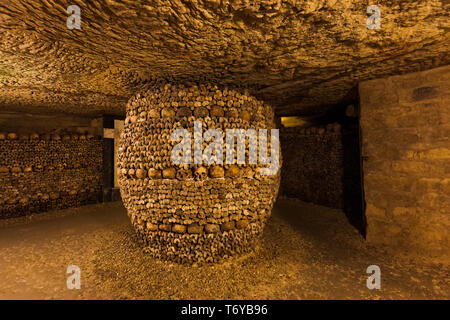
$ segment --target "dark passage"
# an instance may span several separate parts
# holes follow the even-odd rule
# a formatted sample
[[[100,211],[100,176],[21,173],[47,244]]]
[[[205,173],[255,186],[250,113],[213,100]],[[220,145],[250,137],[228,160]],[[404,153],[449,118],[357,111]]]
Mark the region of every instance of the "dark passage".
[[[352,104],[336,106],[335,111],[313,119],[295,119],[284,119],[285,124],[291,124],[297,122],[301,125],[290,127],[282,127],[280,133],[283,162],[280,195],[290,198],[295,198],[305,201],[333,208],[343,209],[349,222],[365,237],[366,231],[366,221],[364,213],[363,187],[361,169],[361,155],[358,105]]]
[[[359,118],[354,118],[347,122],[343,127],[342,137],[343,153],[343,183],[344,211],[350,223],[356,228],[357,228],[364,237],[366,236],[366,221],[364,213],[364,205],[362,176],[361,155],[360,137]]]

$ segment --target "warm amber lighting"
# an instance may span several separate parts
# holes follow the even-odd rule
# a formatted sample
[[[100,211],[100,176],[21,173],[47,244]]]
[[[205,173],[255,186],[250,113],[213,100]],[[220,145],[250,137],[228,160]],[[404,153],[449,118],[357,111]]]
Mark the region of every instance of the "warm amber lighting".
[[[284,127],[290,127],[305,126],[307,123],[307,121],[306,121],[300,117],[293,116],[291,117],[281,117],[281,122]]]

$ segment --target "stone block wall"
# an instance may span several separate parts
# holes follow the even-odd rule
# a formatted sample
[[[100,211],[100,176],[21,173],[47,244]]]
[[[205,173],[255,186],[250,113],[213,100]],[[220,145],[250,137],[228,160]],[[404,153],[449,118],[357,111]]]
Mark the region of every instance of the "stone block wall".
[[[343,186],[344,170],[344,152],[342,143],[341,126],[337,124],[330,124],[325,127],[293,127],[280,129],[280,140],[283,157],[283,165],[281,169],[281,176],[280,195],[335,208],[343,208],[344,204]]]
[[[362,148],[367,227],[367,240],[372,243],[383,244],[392,247],[400,246],[408,251],[418,251],[424,254],[447,252],[450,244],[450,121],[450,66],[430,70],[360,83]]]

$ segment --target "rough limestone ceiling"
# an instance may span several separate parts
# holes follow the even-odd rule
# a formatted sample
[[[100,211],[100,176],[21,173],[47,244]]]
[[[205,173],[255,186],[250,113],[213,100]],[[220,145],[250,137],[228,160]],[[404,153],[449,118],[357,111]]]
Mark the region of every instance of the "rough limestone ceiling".
[[[182,81],[207,79],[225,84],[247,86],[253,95],[273,105],[277,114],[312,114],[326,111],[329,106],[341,101],[359,80],[382,77],[386,75],[421,70],[449,63],[449,1],[427,0],[413,1],[409,0],[347,1],[342,0],[310,1],[275,0],[263,1],[167,1],[107,0],[103,1],[1,0],[0,8],[0,110],[33,111],[59,111],[81,114],[124,114],[127,100],[142,83],[159,79]],[[81,9],[81,30],[70,30],[66,27],[67,7],[76,3]],[[369,30],[366,26],[368,4],[377,4],[381,9],[381,30]]]

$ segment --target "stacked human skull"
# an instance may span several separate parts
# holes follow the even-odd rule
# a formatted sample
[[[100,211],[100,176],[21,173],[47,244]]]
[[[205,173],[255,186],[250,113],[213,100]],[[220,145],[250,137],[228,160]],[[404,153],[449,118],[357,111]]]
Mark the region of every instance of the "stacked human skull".
[[[98,201],[102,190],[102,152],[103,140],[90,134],[82,134],[74,133],[56,134],[22,133],[11,132],[7,133],[0,133],[0,219],[9,218],[55,209],[74,207]]]
[[[187,129],[193,137],[191,146],[192,154],[196,152],[194,123],[201,121],[203,130],[218,129],[225,134],[226,129],[267,129],[269,136],[275,126],[273,110],[245,92],[240,92],[234,89],[222,88],[212,85],[187,86],[166,84],[143,89],[128,101],[124,130],[121,135],[118,166],[121,196],[134,227],[144,242],[148,252],[156,258],[184,263],[203,262],[215,262],[237,253],[242,253],[252,249],[262,231],[277,196],[280,178],[279,169],[273,174],[264,175],[261,170],[265,165],[258,163],[231,163],[225,160],[225,149],[222,163],[206,164],[202,162],[174,163],[171,151],[179,141],[172,140],[173,129]],[[203,140],[200,145],[203,153],[208,143]],[[250,153],[245,149],[246,159]]]

